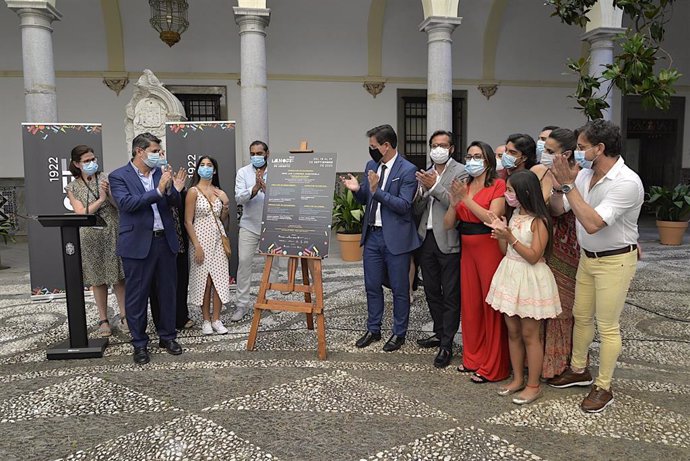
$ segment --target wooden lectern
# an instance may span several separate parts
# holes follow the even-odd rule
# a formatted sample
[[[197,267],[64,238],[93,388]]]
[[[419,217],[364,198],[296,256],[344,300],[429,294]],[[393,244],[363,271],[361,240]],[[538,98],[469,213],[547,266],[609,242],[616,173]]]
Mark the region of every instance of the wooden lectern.
[[[60,214],[58,215],[44,215],[38,216],[38,221],[45,227],[57,227],[61,229],[63,261],[66,293],[69,336],[69,340],[54,345],[47,350],[47,358],[51,360],[93,358],[101,358],[108,343],[108,338],[89,339],[87,334],[81,252],[79,228],[97,225],[97,215]]]

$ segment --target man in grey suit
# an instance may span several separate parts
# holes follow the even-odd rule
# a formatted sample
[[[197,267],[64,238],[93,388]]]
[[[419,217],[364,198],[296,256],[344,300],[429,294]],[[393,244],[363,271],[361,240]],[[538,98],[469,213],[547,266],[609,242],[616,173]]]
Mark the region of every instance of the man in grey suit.
[[[438,353],[434,360],[434,366],[438,368],[446,367],[451,362],[453,339],[458,330],[460,321],[460,242],[458,229],[444,230],[443,218],[450,205],[448,193],[453,179],[465,180],[468,175],[463,165],[457,162],[451,157],[455,148],[452,133],[447,131],[435,131],[429,141],[432,166],[426,171],[416,172],[419,188],[414,203],[415,214],[422,217],[417,231],[423,242],[418,251],[419,263],[421,268],[425,294],[434,326],[434,335],[417,341],[418,345],[426,348],[439,347]]]

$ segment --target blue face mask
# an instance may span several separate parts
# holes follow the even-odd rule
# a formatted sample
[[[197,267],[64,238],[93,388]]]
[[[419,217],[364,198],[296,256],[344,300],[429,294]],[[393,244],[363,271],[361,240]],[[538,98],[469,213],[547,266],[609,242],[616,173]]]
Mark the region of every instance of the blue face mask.
[[[149,152],[148,154],[147,152],[147,156],[148,157],[143,160],[146,165],[150,168],[154,168],[158,166],[159,164],[160,158],[160,154],[157,152]]]
[[[517,158],[507,153],[504,153],[502,157],[501,162],[504,168],[508,169],[512,169],[516,167],[517,165]]]
[[[82,169],[83,172],[90,176],[97,172],[99,167],[96,161],[95,160],[90,162],[83,164]]]
[[[544,151],[545,145],[545,141],[539,139],[536,143],[536,151],[537,163],[541,163],[541,158]]]
[[[483,160],[476,159],[472,159],[466,162],[465,169],[471,177],[478,177],[484,172],[486,168]]]
[[[250,158],[252,164],[256,169],[261,168],[266,164],[266,160],[265,156],[261,155],[252,155]]]
[[[163,157],[159,157],[158,166],[162,168],[163,168],[168,166],[168,163],[167,158]]]
[[[214,173],[214,171],[213,167],[209,166],[200,166],[198,169],[198,173],[201,178],[206,180],[211,179]]]
[[[573,157],[576,162],[581,168],[586,169],[591,169],[593,164],[593,160],[589,160],[585,159],[585,151],[583,150],[575,150],[573,153]]]

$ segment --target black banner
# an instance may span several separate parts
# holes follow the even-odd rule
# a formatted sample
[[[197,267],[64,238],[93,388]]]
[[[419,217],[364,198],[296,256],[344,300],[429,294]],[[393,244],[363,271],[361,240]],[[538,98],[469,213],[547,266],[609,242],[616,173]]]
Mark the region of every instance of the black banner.
[[[329,251],[336,166],[336,154],[294,153],[290,154],[271,154],[267,171],[267,188],[262,221],[262,234],[259,246],[260,252],[265,253],[299,256],[327,257]]]
[[[65,186],[74,179],[69,171],[71,149],[83,143],[93,148],[99,165],[103,166],[102,147],[102,124],[78,124],[70,123],[38,124],[22,123],[24,157],[25,197],[26,208],[29,216],[67,213],[73,211],[66,194]],[[62,257],[62,246],[59,228],[45,228],[35,220],[29,220],[28,227],[30,267],[32,295],[36,297],[48,297],[65,292]]]
[[[166,157],[174,172],[181,167],[186,168],[189,179],[193,175],[198,159],[205,155],[213,157],[218,163],[218,173],[221,187],[230,200],[229,219],[229,227],[226,231],[232,245],[232,255],[230,261],[230,275],[233,280],[236,276],[238,261],[237,251],[238,221],[232,218],[237,216],[237,207],[234,198],[234,194],[236,171],[235,122],[230,121],[216,122],[172,122],[166,124]]]

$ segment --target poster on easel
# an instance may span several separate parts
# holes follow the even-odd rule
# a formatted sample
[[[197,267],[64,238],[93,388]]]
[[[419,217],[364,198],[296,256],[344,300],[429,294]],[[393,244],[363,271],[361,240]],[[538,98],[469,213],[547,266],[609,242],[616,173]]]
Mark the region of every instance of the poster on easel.
[[[289,256],[326,258],[329,252],[332,218],[333,196],[336,171],[336,154],[310,153],[289,153],[287,154],[273,154],[268,158],[267,177],[267,187],[262,220],[262,231],[258,250],[262,253]]]
[[[65,188],[73,179],[69,166],[71,162],[71,150],[76,146],[82,144],[87,145],[94,149],[94,153],[99,165],[103,165],[102,146],[102,125],[97,123],[22,123],[26,208],[29,216],[52,214],[73,213],[72,208],[66,194]],[[28,223],[30,274],[33,300],[47,300],[64,297],[65,285],[63,265],[61,236],[58,229],[44,227],[37,221],[30,219]]]
[[[234,196],[236,169],[236,152],[235,145],[236,125],[235,121],[221,121],[203,122],[196,121],[192,122],[166,122],[166,158],[175,171],[181,167],[185,168],[189,179],[194,174],[198,160],[203,156],[207,155],[217,160],[220,185],[230,199],[229,210],[229,217],[237,217],[237,208]],[[231,281],[236,278],[238,263],[237,248],[238,224],[237,219],[229,219],[226,231],[231,243],[232,251],[229,268]]]

